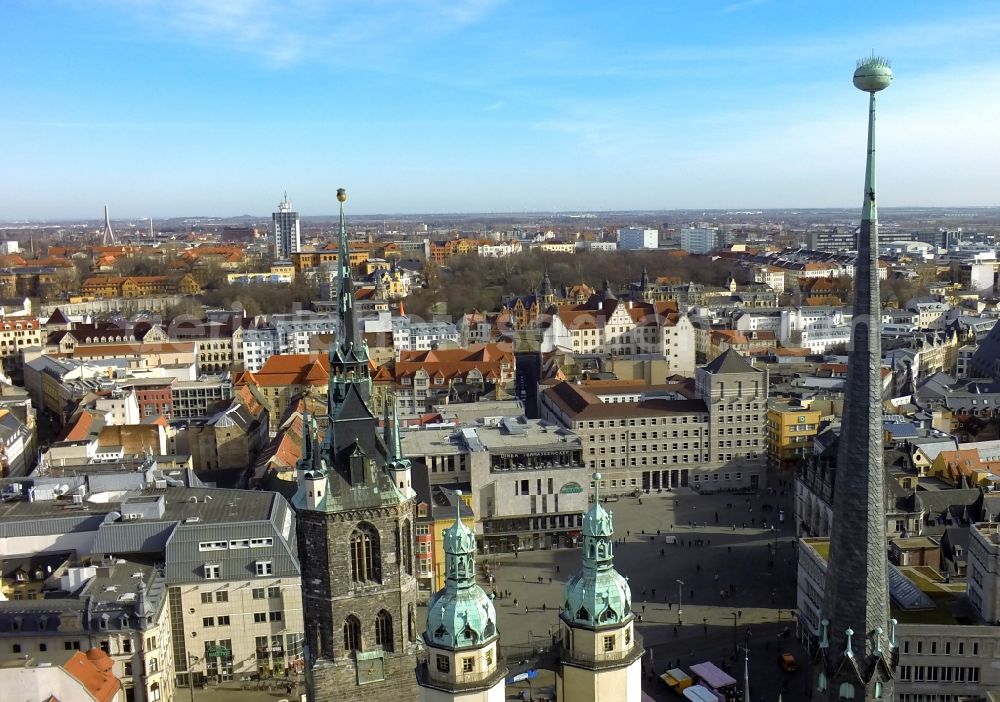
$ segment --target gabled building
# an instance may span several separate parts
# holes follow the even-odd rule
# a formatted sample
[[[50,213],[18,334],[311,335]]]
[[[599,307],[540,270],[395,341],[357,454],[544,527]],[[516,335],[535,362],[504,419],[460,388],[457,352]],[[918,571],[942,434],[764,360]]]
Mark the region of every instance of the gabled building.
[[[448,349],[402,352],[395,362],[381,366],[374,374],[373,405],[380,408],[387,398],[394,398],[398,412],[405,416],[417,414],[451,395],[479,397],[497,385],[505,389],[513,387],[515,372],[515,355],[508,345],[482,344],[463,349]]]

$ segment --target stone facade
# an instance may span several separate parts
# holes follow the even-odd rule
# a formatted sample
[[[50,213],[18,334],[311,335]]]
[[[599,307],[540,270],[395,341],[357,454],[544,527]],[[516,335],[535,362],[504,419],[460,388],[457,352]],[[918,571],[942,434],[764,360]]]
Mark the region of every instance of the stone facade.
[[[312,630],[306,632],[310,647],[321,660],[312,672],[317,701],[334,700],[375,702],[382,700],[415,700],[418,694],[414,672],[417,634],[415,621],[416,581],[413,575],[412,546],[407,550],[402,540],[407,533],[412,539],[412,500],[397,507],[336,513],[300,512],[298,518],[299,556],[303,571],[303,602]],[[351,534],[357,525],[373,526],[378,534],[381,582],[361,585],[352,581],[350,564]],[[356,659],[345,647],[343,625],[350,615],[359,620],[362,652],[380,648],[381,660],[374,663],[376,669],[382,668],[382,678],[361,684],[365,676],[374,676],[364,666],[372,667],[370,661]],[[383,610],[391,616],[392,642],[376,645],[376,619]]]

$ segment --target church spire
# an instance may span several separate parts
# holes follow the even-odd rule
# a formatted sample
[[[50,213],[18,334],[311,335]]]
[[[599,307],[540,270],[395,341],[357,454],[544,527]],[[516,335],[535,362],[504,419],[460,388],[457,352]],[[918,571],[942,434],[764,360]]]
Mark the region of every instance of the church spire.
[[[613,556],[613,516],[600,505],[599,487],[602,476],[599,472],[592,475],[595,487],[593,504],[583,517],[582,529],[583,539],[582,570],[567,581],[565,605],[561,617],[569,623],[591,626],[624,621],[631,617],[631,593],[627,580],[614,569]]]
[[[362,344],[354,308],[354,284],[350,262],[349,248],[344,203],[347,198],[345,189],[341,188],[337,190],[337,198],[340,204],[339,221],[338,278],[338,309],[341,323],[340,346],[343,353],[347,354],[353,349],[356,353],[361,350]]]
[[[338,265],[338,301],[339,335],[336,343],[331,345],[329,354],[328,417],[335,418],[352,385],[359,392],[363,403],[368,404],[371,398],[371,381],[367,346],[362,338],[354,307],[354,284],[351,269],[344,204],[347,198],[345,189],[341,188],[337,190],[337,198],[340,204]]]
[[[886,501],[882,430],[882,393],[878,251],[878,226],[875,193],[875,92],[889,86],[893,75],[885,60],[874,57],[860,61],[854,76],[854,85],[869,94],[868,143],[862,216],[858,242],[851,347],[849,353],[843,417],[837,459],[830,550],[825,588],[823,637],[817,662],[819,667],[817,685],[822,700],[862,700],[891,699],[896,659],[894,636],[889,618],[889,593],[887,571]]]

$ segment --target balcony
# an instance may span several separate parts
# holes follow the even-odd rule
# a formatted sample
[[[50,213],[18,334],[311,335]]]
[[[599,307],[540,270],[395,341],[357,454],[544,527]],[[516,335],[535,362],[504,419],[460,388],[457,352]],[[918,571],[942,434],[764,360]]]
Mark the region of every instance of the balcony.
[[[502,662],[498,662],[497,668],[492,671],[480,671],[457,674],[459,680],[449,681],[436,680],[431,676],[429,654],[422,653],[418,655],[416,673],[418,684],[447,692],[464,692],[488,689],[504,678],[508,672],[507,668]]]
[[[604,652],[599,655],[589,652],[579,652],[573,653],[562,644],[558,647],[557,652],[560,659],[567,664],[581,667],[601,669],[622,667],[631,663],[641,657],[643,653],[643,641],[642,636],[633,630],[633,647],[629,650]]]

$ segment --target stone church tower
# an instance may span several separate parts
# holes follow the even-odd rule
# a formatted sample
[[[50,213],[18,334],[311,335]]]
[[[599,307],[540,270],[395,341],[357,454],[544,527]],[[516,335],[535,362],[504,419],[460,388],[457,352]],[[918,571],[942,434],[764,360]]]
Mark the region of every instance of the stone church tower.
[[[339,307],[340,335],[331,350],[327,430],[320,442],[315,421],[308,418],[303,433],[303,456],[297,468],[298,486],[292,501],[297,513],[298,550],[301,568],[306,650],[307,695],[310,702],[408,702],[419,697],[414,673],[418,646],[415,618],[416,583],[413,567],[413,502],[408,484],[408,464],[395,447],[396,426],[382,435],[370,407],[371,391],[368,351],[361,338],[355,315],[344,208],[345,192],[338,189],[340,205]]]
[[[583,518],[583,559],[582,570],[570,578],[566,585],[565,603],[560,614],[561,650],[556,679],[557,699],[563,702],[639,702],[641,698],[641,658],[644,651],[634,629],[634,616],[631,610],[631,593],[627,580],[616,571],[613,564],[613,518],[600,504],[599,494],[600,474],[596,472],[593,477],[595,485],[594,503]]]
[[[420,702],[501,702],[505,700],[505,677],[507,669],[500,659],[499,642],[495,608],[491,599],[475,581],[475,562],[476,542],[475,533],[462,524],[460,513],[461,503],[459,498],[455,524],[444,532],[446,586],[434,594],[428,605],[426,627],[423,638],[428,658],[418,666],[417,675],[421,690]]]
[[[831,702],[892,700],[898,657],[895,620],[890,619],[890,606],[887,561],[880,327],[881,317],[878,262],[878,226],[875,189],[874,127],[875,117],[875,92],[887,88],[893,77],[886,61],[874,57],[860,62],[854,77],[855,86],[869,93],[868,149],[863,210],[858,240],[852,332],[841,433],[837,458],[830,548],[825,587],[821,639],[813,667],[813,699]]]

